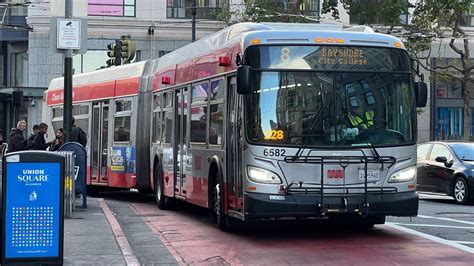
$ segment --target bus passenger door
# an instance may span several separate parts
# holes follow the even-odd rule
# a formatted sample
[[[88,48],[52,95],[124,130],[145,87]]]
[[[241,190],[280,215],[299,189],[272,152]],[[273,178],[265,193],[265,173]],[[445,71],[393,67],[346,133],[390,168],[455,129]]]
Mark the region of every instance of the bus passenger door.
[[[229,81],[227,93],[227,108],[228,112],[227,116],[228,120],[227,132],[228,132],[226,141],[227,149],[227,153],[226,157],[227,161],[227,172],[228,196],[230,209],[241,210],[242,208],[239,201],[239,197],[242,197],[241,176],[242,169],[240,165],[241,161],[241,152],[239,118],[238,97],[236,85],[236,77],[231,77]]]
[[[107,185],[107,173],[108,143],[108,118],[109,104],[108,100],[103,102],[97,102],[93,103],[92,121],[91,144],[91,183],[96,184]]]
[[[175,194],[182,197],[186,197],[186,178],[187,156],[187,125],[188,103],[188,87],[176,90],[175,115],[175,132],[174,145],[175,157],[174,161],[175,177]]]

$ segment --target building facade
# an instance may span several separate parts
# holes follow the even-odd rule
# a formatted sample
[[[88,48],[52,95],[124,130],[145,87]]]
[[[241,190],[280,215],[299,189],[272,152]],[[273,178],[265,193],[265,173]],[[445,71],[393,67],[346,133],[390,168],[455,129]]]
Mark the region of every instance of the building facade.
[[[195,4],[196,26],[195,35],[197,39],[210,34],[226,26],[225,23],[219,22],[221,9],[229,5],[232,11],[244,8],[244,0],[73,0],[73,11],[80,10],[79,14],[73,14],[87,19],[87,53],[74,55],[73,66],[75,74],[92,71],[106,65],[107,55],[107,44],[112,43],[123,35],[129,35],[136,45],[137,51],[135,61],[157,58],[191,42],[192,38],[192,26],[193,4]],[[19,119],[27,119],[30,126],[41,121],[42,93],[52,79],[63,75],[63,54],[55,48],[55,42],[51,32],[51,19],[64,16],[64,0],[39,1],[11,0],[0,0],[0,10],[3,15],[0,31],[0,111],[6,115],[0,116],[0,127],[4,136]],[[459,85],[456,81],[443,79],[425,72],[425,80],[429,83],[430,93],[427,107],[419,109],[418,138],[420,142],[436,139],[461,139],[464,113],[462,107]],[[322,0],[269,0],[279,7],[277,12],[290,13],[296,9],[315,20],[324,23],[358,24],[359,18],[348,14],[340,7],[340,21],[334,21],[330,15],[320,15]],[[434,44],[433,65],[456,64],[457,55],[450,50],[447,43]],[[464,25],[467,31],[474,29],[474,20],[470,14],[466,14]],[[399,18],[409,24],[411,9]],[[13,91],[23,91],[23,97],[12,97]],[[21,99],[19,103],[13,103],[13,99]],[[474,98],[470,106],[474,108]]]

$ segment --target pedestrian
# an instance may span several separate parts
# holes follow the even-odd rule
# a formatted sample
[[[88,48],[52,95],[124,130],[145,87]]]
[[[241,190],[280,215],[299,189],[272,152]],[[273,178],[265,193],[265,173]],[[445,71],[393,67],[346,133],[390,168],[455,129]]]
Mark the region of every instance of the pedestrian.
[[[53,143],[50,147],[49,151],[58,151],[61,146],[63,145],[64,141],[64,131],[61,127],[60,129],[57,129],[55,133],[56,139],[52,141]]]
[[[39,130],[39,126],[36,124],[35,124],[32,129],[32,134],[30,136],[27,140],[26,145],[26,149],[29,150],[33,148],[33,146],[34,140]]]
[[[12,128],[10,135],[9,153],[10,152],[21,151],[26,149],[26,141],[23,135],[23,133],[26,128],[26,123],[23,119],[17,123],[17,127],[16,128]]]
[[[80,143],[85,149],[87,142],[87,136],[85,132],[79,127],[75,125],[75,119],[73,116],[72,121],[71,135],[69,139],[68,137],[68,141]]]
[[[39,130],[34,139],[34,142],[32,146],[32,150],[46,150],[49,146],[53,144],[53,142],[50,142],[46,143],[44,135],[46,134],[48,129],[48,125],[44,123],[40,123],[39,126]]]

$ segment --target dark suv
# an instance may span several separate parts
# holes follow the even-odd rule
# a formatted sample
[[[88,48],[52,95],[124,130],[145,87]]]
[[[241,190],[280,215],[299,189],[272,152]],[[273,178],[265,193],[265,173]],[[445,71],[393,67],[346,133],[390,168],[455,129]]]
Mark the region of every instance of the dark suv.
[[[474,143],[466,142],[446,142],[435,141],[428,142],[418,145],[417,154],[417,173],[418,191],[432,192],[439,193],[444,193],[454,197],[457,203],[462,204],[467,204],[470,200],[474,198]]]

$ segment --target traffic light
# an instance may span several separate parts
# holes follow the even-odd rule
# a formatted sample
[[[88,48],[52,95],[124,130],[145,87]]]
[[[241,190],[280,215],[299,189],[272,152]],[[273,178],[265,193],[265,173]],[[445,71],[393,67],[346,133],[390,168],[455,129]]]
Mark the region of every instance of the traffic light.
[[[121,57],[124,59],[123,64],[130,63],[135,57],[136,50],[134,40],[133,42],[130,38],[130,36],[122,36],[122,39],[120,40],[121,46]]]
[[[122,44],[120,40],[117,40],[113,43],[109,43],[107,46],[108,50],[107,54],[109,58],[106,62],[107,66],[108,67],[113,66],[117,66],[121,65],[122,61],[122,52],[121,54],[122,48]]]

